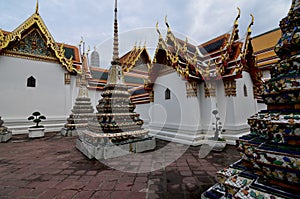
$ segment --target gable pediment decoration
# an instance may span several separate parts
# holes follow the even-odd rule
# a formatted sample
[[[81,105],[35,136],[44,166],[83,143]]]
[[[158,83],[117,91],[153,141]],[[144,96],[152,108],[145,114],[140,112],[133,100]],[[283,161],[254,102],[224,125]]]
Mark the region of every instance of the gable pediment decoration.
[[[53,51],[49,48],[48,48],[47,44],[42,37],[41,32],[37,29],[33,29],[28,33],[20,40],[12,43],[7,46],[6,51],[18,54],[27,56],[29,55],[41,57],[51,59],[57,60],[57,59]]]
[[[63,44],[59,45],[55,42],[52,36],[43,21],[38,12],[36,12],[31,16],[24,22],[21,25],[11,32],[7,34],[3,34],[2,30],[0,30],[0,52],[9,48],[11,44],[15,42],[26,41],[26,36],[28,36],[29,35],[25,33],[30,31],[35,28],[41,34],[41,38],[44,38],[44,41],[47,48],[52,49],[53,53],[53,54],[59,61],[66,70],[73,73],[77,73],[81,74],[81,69],[73,66],[73,59],[71,56],[68,60],[65,56],[65,51],[63,47],[64,46]],[[25,48],[18,46],[18,50],[30,49],[26,47],[23,47]],[[33,54],[41,54],[42,52],[35,51]],[[31,47],[34,47],[34,42],[32,42]],[[34,32],[31,34],[35,34]]]

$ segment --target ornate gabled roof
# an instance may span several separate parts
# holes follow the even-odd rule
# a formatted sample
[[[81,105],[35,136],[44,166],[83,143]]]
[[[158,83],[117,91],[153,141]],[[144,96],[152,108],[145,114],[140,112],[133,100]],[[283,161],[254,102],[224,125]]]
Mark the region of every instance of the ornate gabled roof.
[[[205,80],[216,79],[237,78],[240,77],[236,69],[239,68],[239,61],[240,63],[239,57],[242,46],[242,42],[238,41],[239,37],[238,32],[239,32],[238,27],[238,21],[240,17],[240,10],[238,7],[238,14],[234,21],[234,24],[231,33],[232,34],[226,33],[203,44],[198,47],[203,51],[207,51],[205,55],[205,62],[208,63],[208,67],[206,69],[207,72],[204,76]]]
[[[0,31],[0,53],[2,53],[11,43],[16,42],[20,40],[24,37],[25,33],[29,32],[32,29],[36,29],[41,35],[44,39],[45,40],[45,44],[48,48],[52,49],[54,55],[66,70],[72,73],[81,73],[80,67],[75,67],[73,64],[73,57],[67,58],[66,59],[65,53],[65,49],[63,44],[60,45],[56,43],[39,14],[38,9],[38,1],[37,3],[36,10],[34,14],[32,15],[19,26],[14,30],[11,32],[5,32],[1,30]]]
[[[88,78],[88,87],[89,89],[93,89],[102,90],[106,84],[107,82],[108,76],[108,72],[110,72],[106,69],[93,67],[89,67],[90,72],[91,74],[91,78]],[[144,82],[146,81],[148,77],[146,76],[137,75],[132,73],[125,73],[124,76],[125,84],[130,88],[134,90],[139,87],[143,87],[144,86]]]
[[[239,63],[239,57],[242,46],[242,42],[237,41],[239,37],[238,32],[238,20],[240,17],[240,10],[238,7],[238,15],[234,21],[234,25],[231,34],[227,33],[211,40],[199,46],[195,46],[183,40],[176,38],[171,29],[166,19],[165,20],[167,28],[167,34],[164,42],[160,33],[160,37],[153,63],[159,63],[171,66],[184,78],[189,81],[197,81],[226,78],[230,76],[236,76],[237,68],[240,68]],[[163,63],[156,60],[164,54],[165,56]],[[164,51],[158,54],[160,50]]]
[[[143,72],[148,72],[148,71],[150,67],[151,60],[148,52],[145,45],[143,47],[139,46],[137,48],[136,44],[131,51],[130,51],[120,58],[120,60],[122,67],[125,72],[128,72],[135,68],[142,68],[138,66],[141,65],[146,65],[147,70],[145,71],[140,71]]]
[[[165,67],[171,67],[176,71],[184,78],[188,80],[192,78],[196,81],[202,81],[201,75],[196,73],[194,69],[196,64],[201,61],[201,57],[199,51],[197,47],[189,43],[187,39],[184,41],[179,39],[174,36],[168,23],[165,17],[165,23],[168,29],[165,41],[162,36],[158,28],[158,23],[157,26],[157,31],[159,34],[159,40],[158,44],[153,61],[153,65],[150,71],[150,78],[151,82],[154,82],[160,70],[165,70]]]
[[[226,42],[230,36],[231,35],[227,33],[220,36],[202,44],[198,46],[200,51],[203,55],[206,55],[211,54],[224,48],[226,44]]]

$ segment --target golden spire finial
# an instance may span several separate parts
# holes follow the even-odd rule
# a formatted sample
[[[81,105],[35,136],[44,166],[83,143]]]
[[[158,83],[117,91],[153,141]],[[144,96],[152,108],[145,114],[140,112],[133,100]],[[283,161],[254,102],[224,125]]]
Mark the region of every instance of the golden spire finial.
[[[167,14],[165,17],[165,23],[168,29],[170,29],[170,27],[167,21]]]
[[[39,1],[37,0],[36,3],[36,8],[35,13],[38,14],[39,6]]]
[[[159,31],[158,25],[159,23],[157,21],[156,26],[156,30],[158,33],[160,37],[162,37],[161,34],[160,29]]]
[[[238,25],[238,20],[240,17],[241,11],[239,7],[237,7],[238,13],[237,17],[236,17],[234,25],[238,26],[236,25]]]
[[[250,14],[251,18],[252,18],[251,22],[248,27],[248,34],[250,34],[252,32],[251,27],[254,23],[254,18],[253,14]]]

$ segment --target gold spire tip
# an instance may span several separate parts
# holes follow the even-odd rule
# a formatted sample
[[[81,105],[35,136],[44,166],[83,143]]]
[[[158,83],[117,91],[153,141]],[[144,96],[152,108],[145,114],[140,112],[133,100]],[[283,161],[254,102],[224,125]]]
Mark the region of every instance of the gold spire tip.
[[[167,20],[167,14],[165,17],[165,23],[168,29],[170,28]]]
[[[156,31],[157,31],[160,36],[161,34],[159,30],[159,26],[158,28],[159,23],[157,21],[156,26]]]
[[[238,20],[240,17],[241,11],[239,7],[237,7],[238,13],[238,14],[235,20],[235,25],[238,25]]]
[[[251,22],[248,27],[248,33],[251,33],[252,32],[251,27],[254,23],[254,18],[253,14],[250,14],[251,18]]]
[[[36,8],[35,13],[38,14],[39,10],[39,1],[37,0],[36,3]]]

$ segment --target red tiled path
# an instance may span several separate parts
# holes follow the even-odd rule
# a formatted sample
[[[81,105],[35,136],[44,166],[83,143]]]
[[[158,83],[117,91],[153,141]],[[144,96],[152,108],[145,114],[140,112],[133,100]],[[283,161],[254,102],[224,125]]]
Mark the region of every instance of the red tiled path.
[[[45,137],[40,139],[28,139],[25,135],[15,136],[7,143],[0,143],[0,198],[78,198],[82,199],[87,198],[114,199],[173,198],[199,198],[202,192],[215,183],[215,172],[221,169],[240,158],[234,146],[227,146],[225,150],[221,153],[211,152],[206,158],[202,159],[198,157],[200,147],[191,147],[175,162],[163,169],[152,172],[139,174],[127,173],[115,170],[108,167],[96,160],[89,160],[75,148],[76,137],[62,137],[57,133],[47,133]],[[160,147],[166,143],[162,141],[157,141],[157,145]]]

